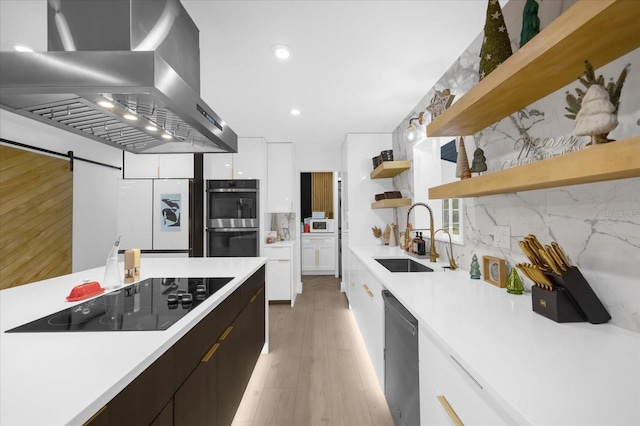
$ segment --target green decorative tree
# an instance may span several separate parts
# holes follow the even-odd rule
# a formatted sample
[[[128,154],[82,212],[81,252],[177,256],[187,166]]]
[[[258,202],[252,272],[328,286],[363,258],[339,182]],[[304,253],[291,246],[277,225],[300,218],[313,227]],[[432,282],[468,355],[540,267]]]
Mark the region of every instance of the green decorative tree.
[[[484,30],[484,38],[480,54],[480,59],[479,78],[481,80],[494,70],[512,54],[511,46],[508,33],[500,5],[498,0],[489,0],[488,5]]]
[[[481,277],[480,267],[478,261],[477,257],[474,253],[470,267],[470,278],[475,279],[480,279]]]
[[[538,16],[538,12],[539,4],[534,0],[527,0],[523,10],[523,19],[522,26],[520,43],[520,47],[524,46],[526,43],[539,33],[540,29],[540,20]]]
[[[512,268],[509,276],[506,288],[508,293],[513,294],[523,294],[524,287],[518,274],[516,268]]]

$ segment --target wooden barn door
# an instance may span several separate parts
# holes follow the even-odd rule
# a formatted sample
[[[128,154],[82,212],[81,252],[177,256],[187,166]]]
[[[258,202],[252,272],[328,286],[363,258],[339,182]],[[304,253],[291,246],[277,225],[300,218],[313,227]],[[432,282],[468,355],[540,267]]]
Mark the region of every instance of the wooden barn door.
[[[0,288],[3,289],[70,273],[72,265],[72,244],[73,174],[69,169],[69,161],[0,145]]]

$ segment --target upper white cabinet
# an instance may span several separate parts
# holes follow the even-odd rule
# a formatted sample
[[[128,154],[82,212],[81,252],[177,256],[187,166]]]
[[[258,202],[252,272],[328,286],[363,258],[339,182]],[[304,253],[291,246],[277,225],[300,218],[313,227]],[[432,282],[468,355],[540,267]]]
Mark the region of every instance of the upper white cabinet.
[[[205,180],[230,179],[254,179],[261,180],[266,177],[266,154],[267,146],[266,141],[262,138],[238,138],[238,152],[233,154],[226,153],[216,154],[204,154],[203,176]]]
[[[293,176],[294,172],[293,159],[293,147],[292,143],[269,143],[267,146],[268,175],[267,180],[267,212],[289,212],[293,211]]]
[[[126,179],[149,178],[183,178],[190,179],[194,177],[194,165],[193,154],[133,154],[125,151],[124,166],[124,176]]]

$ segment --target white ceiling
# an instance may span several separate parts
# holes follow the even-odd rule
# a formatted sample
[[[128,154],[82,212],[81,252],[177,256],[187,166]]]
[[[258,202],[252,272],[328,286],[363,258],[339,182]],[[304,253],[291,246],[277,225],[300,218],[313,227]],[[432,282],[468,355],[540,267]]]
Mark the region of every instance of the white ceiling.
[[[270,142],[293,142],[297,145],[339,149],[347,133],[390,133],[408,116],[435,83],[481,32],[484,24],[487,0],[461,0],[387,1],[295,0],[283,1],[261,0],[181,0],[200,31],[201,71],[201,97],[241,137],[263,136]],[[10,50],[9,41],[21,41],[39,50],[46,50],[46,0],[0,0],[0,49]],[[281,42],[295,49],[292,58],[285,63],[272,54],[271,47]],[[301,109],[301,116],[290,116],[293,107]]]
[[[483,30],[487,0],[367,1],[298,0],[294,1],[227,1],[181,0],[200,31],[201,69],[201,96],[230,126],[241,137],[263,136],[270,142],[294,142],[297,146],[318,145],[339,149],[347,133],[390,133],[399,125],[461,54]],[[270,47],[281,42],[295,49],[292,58],[285,62],[274,57]],[[290,116],[293,107],[301,109],[301,116]]]

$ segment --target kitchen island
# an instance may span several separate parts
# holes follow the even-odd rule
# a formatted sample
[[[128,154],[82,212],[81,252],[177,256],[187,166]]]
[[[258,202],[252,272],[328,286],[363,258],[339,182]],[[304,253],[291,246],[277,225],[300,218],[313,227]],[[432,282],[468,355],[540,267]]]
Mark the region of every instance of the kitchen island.
[[[234,277],[231,281],[204,301],[166,330],[148,331],[133,331],[6,333],[5,331],[42,317],[86,301],[70,303],[65,300],[72,288],[86,280],[102,281],[104,271],[103,267],[63,276],[1,291],[0,298],[0,424],[13,426],[26,425],[50,425],[83,424],[130,385],[139,376],[162,359],[180,342],[214,313],[215,309],[236,294],[238,290],[262,271],[267,258],[197,258],[165,259],[143,257],[141,264],[141,278],[160,277]],[[264,337],[268,336],[268,310],[255,310],[264,314]],[[165,380],[170,382],[174,375],[171,371],[166,371]],[[262,294],[262,307],[266,307],[263,291]],[[268,338],[262,350],[268,350]],[[175,355],[176,362],[171,361],[168,365],[179,364]],[[190,348],[182,346],[182,353]],[[198,360],[204,354],[196,354]]]
[[[372,290],[376,282],[390,291],[416,318],[419,324],[419,340],[421,424],[440,424],[448,422],[440,398],[445,398],[464,424],[601,425],[639,425],[640,419],[640,335],[610,324],[570,323],[557,323],[532,311],[531,293],[513,295],[482,280],[471,280],[467,270],[443,272],[442,263],[432,264],[426,259],[419,262],[432,267],[435,272],[415,273],[392,273],[374,259],[379,258],[409,257],[399,249],[379,246],[350,246],[350,280],[358,289],[357,277]]]

